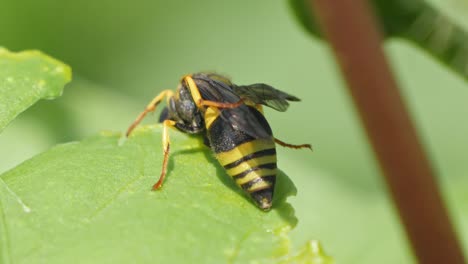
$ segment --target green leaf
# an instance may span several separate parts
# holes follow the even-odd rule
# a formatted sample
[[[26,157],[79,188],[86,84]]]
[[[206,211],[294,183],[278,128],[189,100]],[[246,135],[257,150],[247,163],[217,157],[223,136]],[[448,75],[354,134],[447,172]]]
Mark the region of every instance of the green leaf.
[[[319,242],[317,241],[311,241],[306,243],[303,247],[298,254],[292,257],[288,258],[281,262],[286,264],[289,263],[293,263],[312,264],[316,263],[317,264],[330,264],[334,263],[333,259],[325,254]]]
[[[292,255],[287,232],[297,224],[293,208],[284,200],[296,192],[294,185],[285,174],[279,173],[273,209],[269,212],[263,212],[255,206],[233,182],[199,139],[176,131],[171,131],[171,153],[167,177],[163,188],[158,191],[150,191],[159,176],[162,162],[161,131],[160,126],[137,129],[129,139],[123,140],[120,134],[105,132],[84,141],[59,145],[3,174],[0,180],[0,252],[4,263],[31,262],[46,258],[48,263],[183,263],[189,260],[193,263],[247,263],[251,261],[265,262],[278,261]]]
[[[38,51],[26,51],[15,53],[0,47],[0,128],[0,132],[18,115],[36,102],[41,99],[52,99],[61,95],[64,85],[71,80],[71,71],[70,67]]]

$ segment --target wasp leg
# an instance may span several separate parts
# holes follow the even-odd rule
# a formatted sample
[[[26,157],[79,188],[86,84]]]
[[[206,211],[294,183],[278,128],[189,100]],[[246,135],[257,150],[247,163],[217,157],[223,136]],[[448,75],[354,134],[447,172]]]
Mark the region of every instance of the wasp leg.
[[[192,75],[187,75],[183,77],[183,79],[189,88],[190,92],[195,103],[198,108],[202,106],[211,106],[219,108],[234,108],[238,107],[244,103],[242,99],[241,98],[238,102],[232,103],[225,103],[207,100],[202,99],[201,95],[195,82],[191,76]]]
[[[136,126],[141,122],[146,115],[146,114],[155,110],[157,106],[165,97],[169,99],[169,98],[173,96],[173,92],[170,90],[164,90],[151,101],[147,106],[144,111],[140,113],[132,124],[131,124],[126,133],[126,137],[128,137]]]
[[[198,102],[199,105],[206,106],[212,106],[218,108],[234,108],[238,107],[243,104],[243,100],[242,99],[235,103],[225,103],[213,101],[206,100],[200,99]]]
[[[191,75],[187,75],[183,77],[183,81],[186,83],[189,88],[191,94],[194,101],[197,105],[197,107],[199,107],[198,102],[203,99],[202,98],[197,86]]]
[[[276,143],[284,147],[292,148],[295,149],[308,148],[312,150],[312,146],[309,144],[305,144],[295,145],[286,143],[276,138],[274,138],[275,143]]]
[[[171,127],[175,127],[176,122],[172,120],[165,120],[163,123],[163,132],[162,136],[163,150],[163,162],[161,174],[159,179],[157,183],[153,185],[153,190],[157,190],[157,189],[161,188],[166,175],[170,149],[170,139],[168,129]]]

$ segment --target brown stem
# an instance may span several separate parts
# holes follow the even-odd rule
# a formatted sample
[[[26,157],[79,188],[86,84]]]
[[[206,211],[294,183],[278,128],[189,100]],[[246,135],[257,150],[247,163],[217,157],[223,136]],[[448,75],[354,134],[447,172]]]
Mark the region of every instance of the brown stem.
[[[381,36],[366,0],[310,0],[310,5],[315,11],[320,25],[331,44],[356,106],[378,159],[389,189],[409,239],[419,263],[464,263],[463,255],[440,195],[433,171],[416,134],[415,130],[398,90],[396,82],[391,73],[381,47]]]

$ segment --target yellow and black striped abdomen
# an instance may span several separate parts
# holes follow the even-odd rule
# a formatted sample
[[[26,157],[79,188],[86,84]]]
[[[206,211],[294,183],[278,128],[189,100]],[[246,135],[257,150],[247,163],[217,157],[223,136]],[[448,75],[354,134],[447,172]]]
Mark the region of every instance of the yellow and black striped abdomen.
[[[273,197],[274,187],[276,180],[277,169],[276,160],[276,153],[275,146],[273,141],[255,139],[249,142],[246,142],[227,152],[216,153],[216,156],[221,165],[225,168],[227,172],[241,188],[245,190],[257,203],[263,209],[269,209],[271,206],[271,201]]]
[[[241,129],[234,128],[223,118],[219,116],[219,112],[209,117],[210,113],[205,114],[205,120],[207,127],[207,134],[210,145],[214,152],[217,159],[239,186],[248,193],[261,209],[267,210],[271,208],[276,179],[277,169],[277,163],[275,145],[269,126],[262,114],[253,108],[249,107],[249,112],[257,119],[265,133],[270,136],[267,138],[256,138],[250,135]],[[233,109],[226,109],[229,111],[236,111]],[[220,111],[212,108],[213,111]]]

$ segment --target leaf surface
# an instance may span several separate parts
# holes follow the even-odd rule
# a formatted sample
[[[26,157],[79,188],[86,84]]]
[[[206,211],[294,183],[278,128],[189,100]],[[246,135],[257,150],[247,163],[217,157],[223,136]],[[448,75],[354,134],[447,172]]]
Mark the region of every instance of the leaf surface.
[[[59,145],[3,174],[0,183],[1,202],[0,206],[2,243],[1,252],[5,263],[32,262],[46,258],[48,263],[183,263],[189,260],[193,263],[246,263],[250,261],[267,263],[291,256],[288,233],[297,223],[293,208],[285,201],[287,196],[295,194],[296,189],[287,176],[279,174],[273,211],[267,212],[260,211],[232,181],[198,138],[171,131],[171,153],[168,176],[162,190],[151,192],[151,187],[159,176],[162,161],[161,128],[152,126],[137,130],[128,140],[122,140],[119,134],[105,132],[84,141]]]
[[[70,67],[38,51],[26,51],[15,53],[0,47],[0,132],[18,115],[36,102],[41,99],[52,99],[61,95],[64,85],[71,80],[71,71]]]

